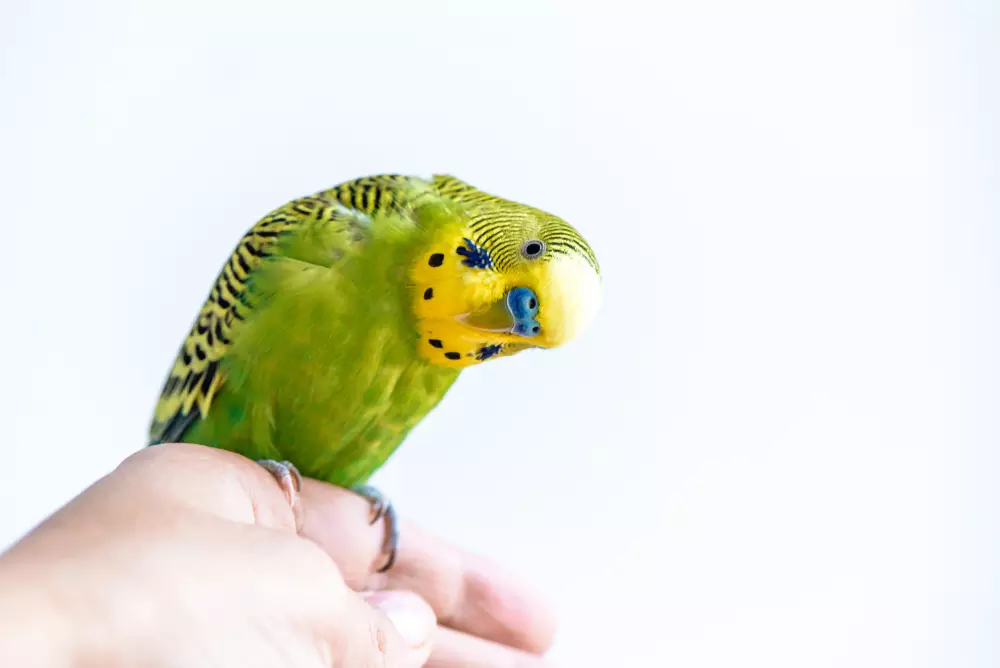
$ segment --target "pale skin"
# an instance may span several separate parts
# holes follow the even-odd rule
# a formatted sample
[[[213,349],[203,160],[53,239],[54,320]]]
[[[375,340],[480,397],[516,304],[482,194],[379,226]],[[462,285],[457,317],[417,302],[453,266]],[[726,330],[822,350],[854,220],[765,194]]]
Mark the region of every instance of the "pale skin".
[[[384,526],[369,524],[370,502],[339,488],[306,478],[301,488],[301,528],[279,485],[265,469],[240,455],[195,445],[169,443],[136,453],[0,556],[0,665],[43,666],[257,667],[263,666],[391,668],[467,666],[541,668],[548,665],[540,656],[550,645],[555,627],[548,607],[537,596],[487,561],[454,548],[405,522],[397,563],[386,573],[376,573],[383,558]]]

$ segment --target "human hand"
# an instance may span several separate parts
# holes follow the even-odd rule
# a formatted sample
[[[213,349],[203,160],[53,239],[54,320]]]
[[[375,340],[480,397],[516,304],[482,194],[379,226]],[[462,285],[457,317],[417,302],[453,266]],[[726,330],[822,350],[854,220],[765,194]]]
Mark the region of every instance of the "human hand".
[[[512,648],[545,649],[552,626],[540,606],[489,569],[408,526],[399,562],[389,574],[371,575],[383,537],[365,521],[368,504],[348,492],[307,479],[302,490],[307,541],[296,535],[291,511],[270,474],[243,457],[199,446],[171,445],[142,450],[62,509],[0,559],[0,639],[0,665],[198,666],[213,665],[419,666],[427,659],[433,635],[436,646],[432,666],[541,665],[539,658]],[[371,606],[347,587],[413,589],[429,600],[447,626],[433,634],[434,615],[420,597],[400,591],[367,594]]]
[[[551,646],[555,628],[553,615],[547,603],[488,560],[459,550],[404,521],[401,525],[401,541],[396,562],[386,574],[375,572],[385,563],[383,523],[369,524],[370,502],[344,489],[305,478],[301,492],[304,520],[301,533],[320,545],[337,563],[347,583],[355,590],[405,590],[417,593],[433,607],[439,623],[428,668],[543,668],[549,664],[539,656]]]

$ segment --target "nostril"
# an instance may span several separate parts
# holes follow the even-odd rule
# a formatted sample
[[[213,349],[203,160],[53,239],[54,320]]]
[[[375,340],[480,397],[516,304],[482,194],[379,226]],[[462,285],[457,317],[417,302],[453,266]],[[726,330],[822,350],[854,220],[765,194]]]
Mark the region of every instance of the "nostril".
[[[534,309],[535,308],[537,303],[535,299],[533,298],[529,301],[528,305],[530,309]]]
[[[536,334],[540,332],[540,326],[537,325],[532,328],[532,332]]]

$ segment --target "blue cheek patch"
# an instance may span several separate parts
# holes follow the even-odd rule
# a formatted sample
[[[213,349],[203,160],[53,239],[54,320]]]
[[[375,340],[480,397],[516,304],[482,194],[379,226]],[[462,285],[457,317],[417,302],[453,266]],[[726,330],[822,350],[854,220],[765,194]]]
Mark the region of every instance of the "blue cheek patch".
[[[456,253],[465,258],[462,262],[466,267],[483,269],[493,267],[493,262],[487,250],[477,245],[469,239],[464,238],[467,247],[457,247]]]
[[[478,350],[475,358],[480,361],[486,360],[498,354],[502,349],[502,345],[496,344],[491,345],[485,345]]]

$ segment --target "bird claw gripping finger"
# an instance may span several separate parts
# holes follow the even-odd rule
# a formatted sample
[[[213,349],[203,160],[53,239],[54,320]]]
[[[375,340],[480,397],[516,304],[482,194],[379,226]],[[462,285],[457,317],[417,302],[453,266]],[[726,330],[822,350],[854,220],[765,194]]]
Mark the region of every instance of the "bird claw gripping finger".
[[[383,573],[389,570],[395,563],[399,541],[399,522],[394,506],[382,493],[372,486],[357,486],[352,491],[368,500],[371,504],[373,516],[369,523],[373,525],[380,519],[384,518],[387,534],[382,550],[387,554],[387,562],[376,572]]]
[[[284,493],[293,513],[297,529],[302,526],[302,506],[299,492],[302,486],[302,476],[292,462],[271,460],[258,460],[258,464],[273,475]]]

